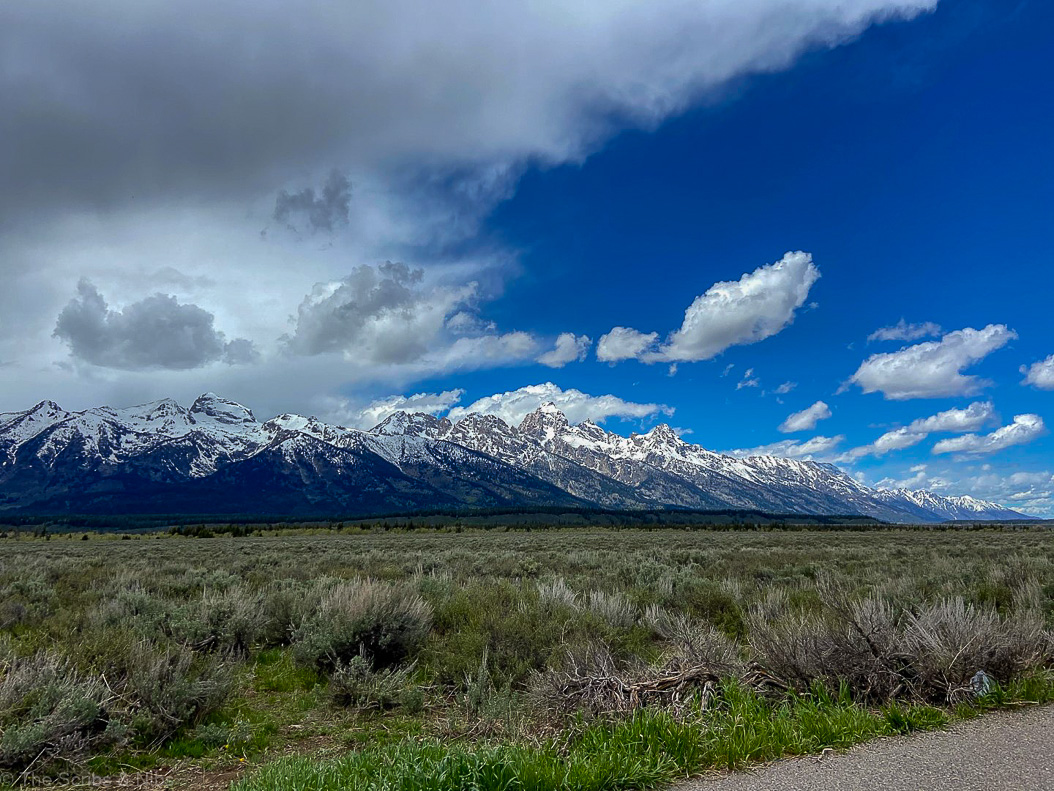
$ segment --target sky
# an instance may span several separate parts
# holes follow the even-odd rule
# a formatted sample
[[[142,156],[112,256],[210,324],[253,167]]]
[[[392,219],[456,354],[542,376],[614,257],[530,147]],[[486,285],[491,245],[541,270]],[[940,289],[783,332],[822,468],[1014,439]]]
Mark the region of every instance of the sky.
[[[603,0],[478,3],[189,0],[178,7],[155,2],[39,0],[0,7],[0,411],[15,411],[50,398],[69,410],[217,393],[249,405],[260,418],[290,411],[367,429],[397,408],[457,416],[485,410],[514,423],[545,401],[624,434],[667,422],[693,443],[732,453],[766,452],[836,463],[870,485],[970,494],[1041,516],[1054,516],[1054,335],[1050,309],[1054,283],[1054,104],[1049,97],[1054,8],[1037,0]]]

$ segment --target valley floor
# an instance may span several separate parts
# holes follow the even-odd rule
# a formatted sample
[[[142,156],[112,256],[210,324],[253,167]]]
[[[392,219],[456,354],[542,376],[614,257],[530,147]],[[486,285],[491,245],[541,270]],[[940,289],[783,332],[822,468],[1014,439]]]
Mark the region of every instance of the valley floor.
[[[589,529],[398,530],[320,529],[238,537],[90,534],[33,538],[0,530],[0,666],[0,777],[53,786],[74,774],[97,787],[323,791],[347,787],[580,789],[657,788],[701,771],[847,747],[877,737],[929,730],[1018,700],[1054,700],[1054,532],[1045,529],[784,531]],[[978,697],[970,681],[983,668],[989,677],[989,692]]]

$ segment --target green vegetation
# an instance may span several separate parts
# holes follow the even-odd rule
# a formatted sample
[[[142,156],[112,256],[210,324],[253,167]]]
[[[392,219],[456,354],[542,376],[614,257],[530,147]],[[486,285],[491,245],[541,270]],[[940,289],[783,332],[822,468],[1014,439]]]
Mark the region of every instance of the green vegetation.
[[[197,531],[199,536],[70,534],[47,539],[21,531],[0,544],[0,776],[26,779],[143,769],[248,772],[234,787],[241,791],[286,788],[649,789],[694,772],[847,745],[876,736],[929,728],[1013,701],[1054,700],[1054,533],[1044,529],[947,531],[889,530],[466,530],[457,527],[423,532],[346,527],[248,536]]]

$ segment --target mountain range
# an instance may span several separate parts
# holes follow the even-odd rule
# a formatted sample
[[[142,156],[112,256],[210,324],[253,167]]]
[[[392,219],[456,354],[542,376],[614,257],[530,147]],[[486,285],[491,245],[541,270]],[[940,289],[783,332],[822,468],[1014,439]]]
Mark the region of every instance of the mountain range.
[[[997,504],[965,496],[945,496],[925,491],[871,489],[831,464],[772,456],[732,457],[686,442],[666,424],[625,438],[588,421],[573,426],[553,404],[544,404],[514,426],[493,415],[471,414],[456,422],[428,414],[396,412],[368,431],[327,424],[314,418],[284,414],[261,423],[246,406],[208,393],[187,408],[170,399],[123,409],[102,407],[71,413],[47,400],[24,412],[0,413],[0,512],[50,514],[171,514],[364,515],[447,508],[546,507],[629,509],[749,510],[780,514],[866,516],[893,522],[1022,519],[1028,517]]]

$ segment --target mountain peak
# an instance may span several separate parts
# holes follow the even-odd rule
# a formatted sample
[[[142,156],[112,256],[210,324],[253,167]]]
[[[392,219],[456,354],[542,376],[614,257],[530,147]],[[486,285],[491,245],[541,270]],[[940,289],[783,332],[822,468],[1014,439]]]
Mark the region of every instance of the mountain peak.
[[[551,402],[546,402],[524,417],[519,427],[520,431],[537,439],[550,440],[558,434],[567,430],[570,424],[566,416]]]
[[[445,433],[451,425],[449,420],[445,418],[441,419],[426,413],[411,413],[398,410],[368,432],[372,434],[384,436],[418,436],[436,438]]]
[[[189,411],[198,419],[207,418],[219,423],[230,425],[257,423],[256,419],[251,410],[243,405],[231,400],[222,398],[211,392],[198,396]]]
[[[40,402],[30,409],[27,414],[45,413],[46,414],[55,414],[64,413],[64,410],[55,402],[51,400],[45,400]]]
[[[678,443],[682,442],[681,438],[673,428],[667,424],[663,423],[657,425],[645,434],[646,437],[667,442],[671,442]]]

